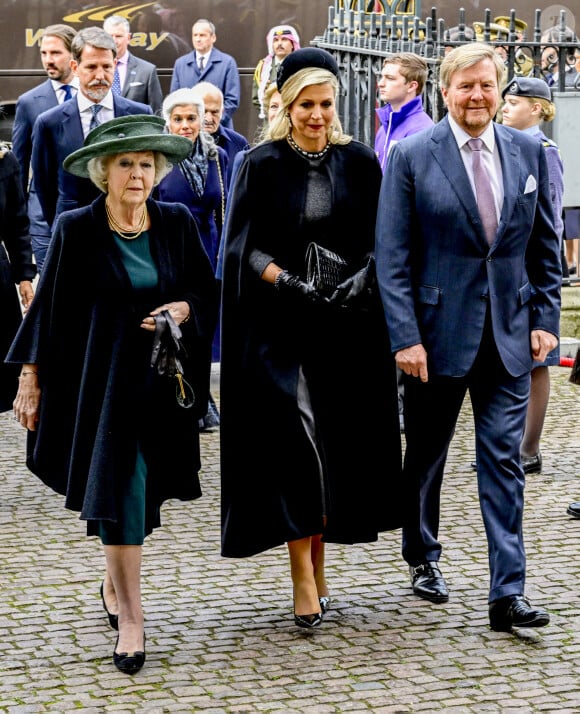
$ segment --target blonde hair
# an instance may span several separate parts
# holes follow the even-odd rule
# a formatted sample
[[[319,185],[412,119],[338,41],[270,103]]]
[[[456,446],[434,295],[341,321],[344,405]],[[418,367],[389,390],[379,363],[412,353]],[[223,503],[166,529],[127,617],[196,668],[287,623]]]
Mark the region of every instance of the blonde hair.
[[[335,100],[338,94],[338,81],[334,74],[325,69],[307,67],[297,72],[285,81],[280,91],[282,104],[279,112],[272,122],[266,133],[266,139],[276,140],[285,139],[291,129],[288,111],[290,107],[302,91],[309,86],[327,84],[331,85]],[[329,127],[327,136],[330,143],[343,145],[352,142],[352,137],[344,133],[342,125],[336,113]]]
[[[540,97],[535,98],[533,97],[526,97],[530,102],[532,104],[538,103],[541,107],[541,119],[547,122],[549,122],[553,120],[556,114],[556,107],[554,103],[544,98]]]
[[[456,72],[466,69],[482,61],[487,59],[491,60],[495,67],[496,72],[498,89],[504,84],[505,66],[501,57],[492,46],[481,42],[470,42],[455,48],[445,56],[440,65],[440,86],[444,89],[448,89],[450,85],[452,77]]]
[[[107,178],[111,161],[117,156],[124,153],[136,153],[134,152],[120,152],[118,153],[94,157],[87,162],[87,171],[92,182],[104,193],[108,193],[108,180]],[[170,173],[173,167],[164,154],[157,151],[153,151],[155,168],[154,185],[158,185],[163,178]]]

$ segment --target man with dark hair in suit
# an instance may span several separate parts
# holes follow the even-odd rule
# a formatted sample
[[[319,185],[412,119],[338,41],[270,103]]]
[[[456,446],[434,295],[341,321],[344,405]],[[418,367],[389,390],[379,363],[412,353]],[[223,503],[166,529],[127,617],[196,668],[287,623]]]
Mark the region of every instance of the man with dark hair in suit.
[[[27,199],[27,207],[30,224],[31,243],[37,266],[37,271],[41,271],[50,239],[50,228],[44,219],[34,185],[34,179],[30,175],[30,165],[32,150],[32,133],[35,120],[43,112],[59,105],[75,96],[78,90],[78,80],[74,75],[70,63],[72,57],[71,44],[76,32],[72,27],[62,24],[55,24],[46,27],[40,39],[40,53],[42,65],[48,76],[47,80],[23,94],[18,98],[12,132],[12,144],[13,152],[20,165],[23,191]]]
[[[215,25],[207,19],[199,19],[192,25],[192,37],[193,51],[177,59],[174,65],[171,83],[170,92],[183,87],[193,87],[202,81],[209,82],[221,89],[224,99],[224,115],[221,123],[228,128],[233,128],[232,118],[240,103],[240,83],[238,67],[233,57],[215,48],[216,36]]]
[[[464,397],[469,389],[474,419],[479,498],[488,541],[490,580],[488,603],[490,627],[496,631],[510,631],[512,627],[542,627],[550,621],[546,610],[532,607],[524,595],[526,564],[522,529],[524,478],[520,457],[520,444],[524,430],[533,361],[541,362],[558,343],[561,273],[558,236],[555,232],[545,148],[532,136],[493,122],[500,103],[499,87],[505,70],[501,57],[486,43],[469,43],[453,49],[440,64],[441,91],[449,113],[439,123],[393,145],[380,193],[376,235],[377,277],[397,365],[404,371],[406,448],[403,481],[408,489],[403,537],[403,556],[409,565],[413,592],[432,603],[446,602],[449,595],[439,564],[442,547],[439,541],[440,492],[447,453]],[[476,592],[483,584],[474,579]]]
[[[71,66],[79,81],[79,91],[74,99],[45,112],[38,117],[33,127],[32,167],[37,193],[45,220],[51,225],[61,212],[89,204],[98,194],[98,188],[88,179],[80,178],[65,171],[62,165],[68,155],[81,147],[89,131],[104,122],[119,116],[131,114],[152,114],[151,108],[147,105],[113,95],[111,89],[114,77],[116,46],[111,36],[100,27],[88,27],[79,31],[72,42],[71,49],[72,53]]]
[[[163,99],[163,95],[155,65],[145,60],[136,57],[127,49],[131,38],[130,25],[127,19],[117,14],[106,18],[102,28],[112,36],[117,48],[115,75],[113,83],[113,92],[119,94],[123,97],[149,105],[155,114],[159,114]]]

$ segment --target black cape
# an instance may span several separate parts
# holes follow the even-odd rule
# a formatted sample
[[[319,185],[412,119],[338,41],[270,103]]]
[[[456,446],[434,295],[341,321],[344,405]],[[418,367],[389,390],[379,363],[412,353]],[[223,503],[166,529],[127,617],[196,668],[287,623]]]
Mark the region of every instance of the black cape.
[[[222,555],[241,558],[305,536],[322,533],[326,542],[350,543],[375,541],[379,532],[401,526],[400,476],[401,472],[401,445],[398,417],[396,371],[378,294],[367,311],[304,307],[283,296],[249,269],[247,259],[253,247],[273,257],[275,262],[292,273],[304,275],[306,245],[312,239],[346,258],[352,272],[363,266],[374,247],[374,231],[381,172],[373,151],[359,142],[333,147],[322,164],[332,186],[332,215],[313,229],[303,220],[303,204],[309,164],[282,140],[260,145],[246,153],[235,182],[226,229],[222,301],[221,405]],[[308,380],[316,423],[326,462],[325,492],[329,502],[325,527],[315,455],[306,435],[297,406],[297,380],[300,365]]]
[[[119,496],[123,491],[123,480],[132,473],[138,440],[148,466],[147,495],[157,505],[169,498],[192,499],[201,495],[198,475],[200,460],[197,420],[206,412],[209,389],[210,352],[217,311],[217,291],[212,269],[201,242],[194,222],[184,205],[146,202],[151,219],[150,247],[158,272],[158,287],[142,302],[137,303],[119,251],[106,221],[103,195],[90,206],[63,213],[58,219],[35,298],[7,356],[11,362],[37,364],[42,395],[39,421],[36,432],[29,432],[28,467],[56,492],[66,496],[66,507],[81,512],[81,519],[117,519]],[[174,299],[188,301],[192,318],[182,326],[183,340],[189,356],[184,365],[186,378],[192,384],[197,400],[195,408],[184,410],[176,404],[174,379],[152,376],[149,366],[153,335],[138,326],[151,309]]]
[[[19,369],[17,366],[3,364],[3,360],[23,318],[15,285],[24,280],[32,281],[37,273],[32,258],[26,202],[22,187],[18,163],[13,153],[5,151],[0,144],[0,313],[2,321],[0,332],[0,412],[11,410],[17,390]]]

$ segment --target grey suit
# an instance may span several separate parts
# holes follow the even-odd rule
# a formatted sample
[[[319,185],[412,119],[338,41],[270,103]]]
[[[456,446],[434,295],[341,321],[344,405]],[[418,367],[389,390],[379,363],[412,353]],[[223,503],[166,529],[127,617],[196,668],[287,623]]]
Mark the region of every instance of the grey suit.
[[[149,105],[152,109],[154,114],[159,115],[163,99],[163,95],[155,65],[145,60],[136,57],[128,52],[127,71],[124,83],[121,92],[123,97],[131,100]]]

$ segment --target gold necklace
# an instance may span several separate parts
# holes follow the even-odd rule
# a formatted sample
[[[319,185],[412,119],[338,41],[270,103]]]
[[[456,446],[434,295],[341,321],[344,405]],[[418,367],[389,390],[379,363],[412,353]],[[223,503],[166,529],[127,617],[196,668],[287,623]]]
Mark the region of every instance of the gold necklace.
[[[135,231],[125,231],[122,227],[117,219],[113,215],[107,202],[105,202],[106,212],[110,228],[122,238],[126,240],[133,240],[139,237],[143,233],[147,219],[147,208],[145,205],[138,227]]]

